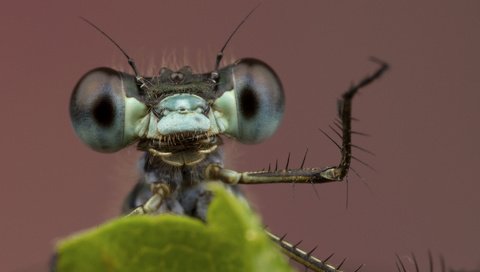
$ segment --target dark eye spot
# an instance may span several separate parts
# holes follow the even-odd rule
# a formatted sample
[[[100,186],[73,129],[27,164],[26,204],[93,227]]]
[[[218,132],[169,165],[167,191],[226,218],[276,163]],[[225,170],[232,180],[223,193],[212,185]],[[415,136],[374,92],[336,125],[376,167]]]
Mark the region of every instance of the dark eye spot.
[[[92,110],[94,119],[97,123],[98,124],[103,127],[109,127],[113,124],[114,118],[114,114],[115,108],[113,102],[109,96],[103,96],[96,100]]]
[[[240,110],[245,119],[249,119],[255,116],[257,113],[259,109],[259,102],[257,97],[254,91],[248,86],[246,88],[242,90],[240,97]]]

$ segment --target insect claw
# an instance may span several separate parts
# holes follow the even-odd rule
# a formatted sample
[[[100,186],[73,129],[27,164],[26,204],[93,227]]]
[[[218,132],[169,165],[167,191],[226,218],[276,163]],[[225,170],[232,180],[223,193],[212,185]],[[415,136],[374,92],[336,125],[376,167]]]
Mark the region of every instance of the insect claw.
[[[337,270],[341,270],[340,269],[343,265],[345,262],[347,258],[344,258],[341,262],[336,268]]]

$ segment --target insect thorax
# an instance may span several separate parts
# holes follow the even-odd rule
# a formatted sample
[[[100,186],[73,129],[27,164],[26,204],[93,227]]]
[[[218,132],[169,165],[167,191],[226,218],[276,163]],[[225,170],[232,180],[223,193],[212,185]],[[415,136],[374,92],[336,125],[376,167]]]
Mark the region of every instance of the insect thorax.
[[[123,213],[128,213],[135,208],[143,204],[152,196],[151,185],[159,182],[167,185],[172,189],[172,193],[164,201],[158,211],[158,213],[163,213],[167,212],[191,216],[204,220],[206,219],[206,212],[212,198],[212,194],[206,187],[206,180],[204,174],[206,167],[211,164],[223,165],[223,149],[220,147],[214,151],[206,155],[205,159],[193,165],[173,166],[163,161],[162,159],[147,152],[142,157],[139,162],[140,177],[139,181],[124,201],[123,209]],[[243,196],[237,186],[225,185],[240,197]]]

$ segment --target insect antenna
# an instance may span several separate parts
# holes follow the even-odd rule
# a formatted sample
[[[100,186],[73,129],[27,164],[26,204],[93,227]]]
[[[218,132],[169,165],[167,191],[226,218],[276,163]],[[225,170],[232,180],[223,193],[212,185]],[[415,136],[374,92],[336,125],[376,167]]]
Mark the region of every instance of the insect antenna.
[[[230,41],[239,29],[246,21],[250,16],[261,4],[261,2],[251,10],[243,19],[237,26],[227,39],[223,46],[217,55],[216,58],[215,68],[214,71],[217,71],[219,67],[221,61],[223,57],[223,53]]]
[[[80,16],[80,20],[81,19],[94,28],[98,31],[115,45],[123,54],[126,57],[129,64],[133,70],[135,74],[136,79],[140,78],[139,77],[138,71],[135,62],[117,42],[101,29],[96,25],[92,22],[85,18]]]

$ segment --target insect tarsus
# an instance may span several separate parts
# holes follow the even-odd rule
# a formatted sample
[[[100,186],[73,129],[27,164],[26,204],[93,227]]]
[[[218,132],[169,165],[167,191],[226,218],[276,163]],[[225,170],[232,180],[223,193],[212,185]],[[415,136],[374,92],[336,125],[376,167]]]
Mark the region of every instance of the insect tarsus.
[[[388,64],[373,57],[372,60],[381,65],[373,74],[366,77],[357,84],[352,86],[342,95],[342,99],[338,101],[339,113],[339,118],[341,119],[342,141],[342,146],[339,145],[325,133],[340,149],[342,157],[338,166],[329,168],[324,171],[331,170],[331,175],[326,177],[332,180],[342,180],[346,178],[350,169],[350,165],[352,158],[352,145],[351,141],[352,101],[360,89],[368,85],[381,77],[389,68]],[[332,254],[322,261],[316,258],[311,255],[316,248],[307,253],[297,248],[298,244],[293,245],[285,241],[283,236],[280,238],[268,232],[267,232],[273,241],[280,245],[283,252],[288,256],[312,271],[321,272],[327,272],[340,271],[346,259],[343,259],[341,263],[335,267],[330,265],[326,262],[334,255]],[[308,149],[307,149],[300,169],[302,169]],[[363,267],[362,263],[355,271],[359,271]],[[401,260],[400,263],[403,267]]]

